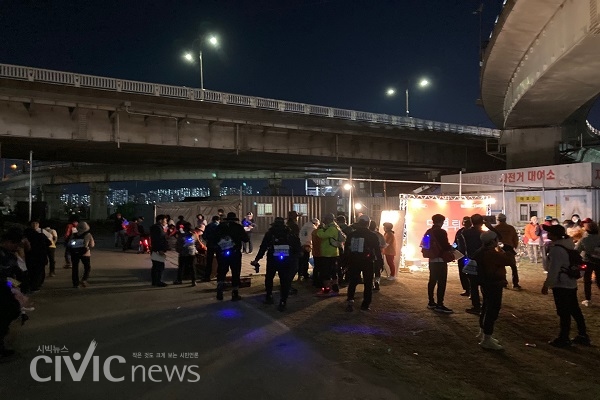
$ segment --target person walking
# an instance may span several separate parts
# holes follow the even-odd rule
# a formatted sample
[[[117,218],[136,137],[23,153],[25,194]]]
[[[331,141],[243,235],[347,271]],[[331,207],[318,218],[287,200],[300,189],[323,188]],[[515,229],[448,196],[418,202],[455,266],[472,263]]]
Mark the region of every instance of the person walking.
[[[446,217],[440,214],[434,214],[432,218],[433,227],[426,231],[425,236],[429,238],[429,244],[425,247],[433,252],[429,254],[429,280],[427,288],[428,296],[429,300],[427,308],[436,312],[449,314],[454,312],[444,305],[444,301],[447,279],[448,268],[447,263],[442,257],[443,252],[450,251],[453,249],[448,240],[447,232],[442,227]],[[437,284],[437,303],[434,299],[434,291]]]
[[[375,262],[381,257],[380,242],[376,235],[369,228],[370,218],[364,214],[359,217],[357,224],[357,228],[347,236],[345,244],[343,256],[348,269],[347,274],[348,278],[347,301],[347,312],[353,312],[355,292],[362,273],[364,286],[363,300],[360,308],[364,311],[369,311],[372,298],[373,280],[374,272],[373,270]]]
[[[574,343],[582,345],[590,345],[590,339],[587,332],[585,320],[578,303],[577,294],[577,279],[568,276],[565,271],[569,269],[571,263],[568,250],[574,250],[574,245],[572,239],[567,235],[563,226],[559,225],[543,226],[543,229],[548,232],[548,238],[552,241],[549,245],[548,261],[546,265],[547,271],[547,276],[542,288],[542,294],[547,295],[548,289],[552,289],[557,313],[560,319],[560,329],[558,337],[550,341],[549,344],[555,347],[566,347],[570,346]],[[571,318],[575,319],[578,331],[578,335],[571,341],[570,336]]]
[[[168,244],[166,231],[168,226],[168,218],[164,215],[160,214],[155,217],[156,223],[151,226],[149,231],[150,233],[151,253],[150,255],[152,264],[151,271],[151,276],[152,286],[159,287],[164,287],[168,285],[162,281],[162,275],[165,268],[166,254],[169,248]]]
[[[216,234],[216,240],[219,250],[217,254],[218,267],[217,274],[217,300],[223,300],[223,293],[225,285],[225,278],[228,271],[231,270],[232,280],[232,301],[238,301],[242,299],[239,293],[242,253],[241,255],[242,243],[249,241],[247,234],[243,228],[234,212],[229,212],[224,221],[219,224]]]
[[[71,235],[77,232],[77,227],[79,223],[79,217],[76,215],[71,215],[69,218],[67,226],[66,226],[64,235],[63,235],[65,247],[65,251],[64,256],[65,262],[64,269],[70,269],[72,264],[71,256],[70,251],[68,245],[68,241]]]
[[[69,239],[69,246],[72,262],[72,283],[74,288],[83,287],[88,287],[88,281],[91,269],[91,250],[95,245],[95,244],[92,234],[88,231],[90,230],[89,225],[85,222],[80,222],[77,228],[77,232],[73,233]],[[79,279],[79,263],[81,260],[84,270],[83,276]]]
[[[600,247],[600,237],[598,224],[590,219],[586,219],[584,222],[584,228],[587,234],[576,244],[575,249],[581,252],[583,259],[587,266],[583,276],[584,284],[584,293],[585,299],[580,303],[587,307],[591,305],[592,273],[595,273],[596,277],[596,284],[600,290],[600,254],[596,253],[595,250]]]
[[[455,236],[454,245],[461,254],[465,255],[467,251],[466,248],[466,244],[463,235],[464,229],[469,229],[472,225],[471,220],[469,216],[465,216],[462,220],[462,227],[456,232]],[[460,295],[466,297],[470,296],[470,287],[468,277],[463,271],[463,269],[468,259],[466,256],[464,256],[457,261],[459,278],[463,291]]]
[[[273,280],[277,272],[280,280],[280,299],[278,307],[278,311],[285,311],[287,306],[287,301],[291,286],[292,280],[295,274],[293,269],[297,259],[300,255],[301,251],[300,239],[286,226],[285,221],[282,217],[277,217],[263,238],[258,252],[254,260],[251,264],[258,270],[259,266],[259,262],[266,253],[267,259],[265,282],[266,295],[264,304],[273,304]]]
[[[480,331],[477,337],[480,341],[479,343],[482,348],[494,350],[502,350],[503,348],[496,339],[492,337],[494,326],[500,312],[502,301],[503,289],[506,284],[506,266],[516,264],[515,259],[513,255],[497,248],[499,243],[499,237],[497,233],[493,231],[485,231],[480,235],[482,247],[473,254],[471,258],[477,262],[477,271],[483,299],[481,312],[479,320]]]
[[[516,251],[519,244],[518,234],[514,226],[507,224],[507,216],[501,213],[497,215],[498,224],[493,227],[499,236],[499,241],[502,242],[504,252],[513,253],[516,255]],[[519,277],[516,263],[513,263],[509,266],[511,267],[512,277],[513,289],[517,290],[521,290],[521,286],[519,284]]]

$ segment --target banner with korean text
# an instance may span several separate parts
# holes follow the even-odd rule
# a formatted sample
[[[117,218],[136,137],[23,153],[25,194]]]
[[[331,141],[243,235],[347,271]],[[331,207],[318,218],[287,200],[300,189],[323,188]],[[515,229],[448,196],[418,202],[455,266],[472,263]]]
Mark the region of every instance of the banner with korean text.
[[[421,260],[428,261],[422,257],[420,246],[421,240],[426,231],[431,228],[433,224],[431,218],[435,214],[443,214],[446,218],[443,227],[447,232],[450,245],[454,241],[456,233],[462,226],[462,221],[463,217],[472,215],[477,213],[482,215],[486,215],[488,208],[487,199],[463,200],[429,199],[411,198],[407,202],[407,207],[405,219],[406,223],[406,244],[403,249],[403,253],[405,260]]]

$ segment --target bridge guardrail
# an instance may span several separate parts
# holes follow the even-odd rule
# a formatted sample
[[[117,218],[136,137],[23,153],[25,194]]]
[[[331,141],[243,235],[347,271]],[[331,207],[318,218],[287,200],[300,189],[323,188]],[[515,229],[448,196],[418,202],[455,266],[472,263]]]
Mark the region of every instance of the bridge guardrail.
[[[279,100],[219,92],[211,90],[193,89],[181,86],[166,85],[103,77],[5,64],[0,64],[0,77],[13,79],[98,89],[129,93],[225,104],[237,106],[271,110],[288,113],[303,114],[332,118],[399,126],[410,129],[425,130],[432,130],[462,134],[491,137],[500,137],[501,130],[472,126],[467,126],[427,120],[403,116],[397,116],[336,108]]]
[[[600,137],[600,130],[599,130],[592,126],[590,122],[586,120],[586,125],[590,133],[594,134],[595,135]]]

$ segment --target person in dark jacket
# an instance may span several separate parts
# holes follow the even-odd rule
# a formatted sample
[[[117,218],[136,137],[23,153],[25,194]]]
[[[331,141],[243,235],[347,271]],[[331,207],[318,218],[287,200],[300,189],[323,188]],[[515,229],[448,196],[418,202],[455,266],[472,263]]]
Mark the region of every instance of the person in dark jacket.
[[[8,333],[11,322],[19,317],[21,313],[21,306],[11,290],[12,284],[9,284],[9,278],[14,276],[18,277],[22,272],[18,266],[18,262],[15,253],[22,242],[23,238],[23,234],[19,228],[11,228],[2,235],[0,242],[0,361],[15,354],[14,350],[10,350],[5,347],[4,338]]]
[[[348,267],[347,275],[348,277],[347,306],[346,311],[353,312],[355,291],[360,279],[362,273],[364,285],[364,292],[363,299],[360,309],[369,312],[372,299],[373,280],[374,272],[373,270],[375,262],[381,258],[381,247],[378,237],[369,228],[370,218],[364,214],[359,217],[356,225],[356,229],[347,236],[344,248],[343,256]]]
[[[454,242],[457,250],[463,254],[466,254],[466,244],[463,236],[462,235],[465,229],[469,229],[472,225],[471,220],[469,216],[464,216],[462,222],[462,226],[456,233]],[[462,270],[465,264],[465,260],[467,260],[467,257],[463,257],[458,260],[457,259],[459,277],[461,285],[463,289],[463,293],[459,294],[462,296],[470,296],[470,289],[469,282],[467,274],[463,273]]]
[[[239,293],[242,253],[241,255],[242,243],[247,243],[249,239],[247,234],[243,228],[234,212],[229,212],[224,220],[219,225],[216,234],[216,241],[218,248],[217,259],[218,263],[217,278],[217,300],[223,300],[223,293],[225,285],[225,278],[227,273],[231,268],[232,280],[232,301],[238,301],[242,299]]]
[[[32,220],[29,227],[24,232],[26,238],[29,242],[31,246],[25,253],[25,258],[27,269],[29,273],[31,291],[37,291],[41,289],[45,279],[45,266],[48,261],[48,248],[52,242],[41,232],[39,221],[35,220]]]
[[[472,255],[472,259],[477,262],[478,277],[483,297],[483,302],[479,320],[480,330],[478,335],[479,343],[482,348],[494,350],[502,350],[503,348],[496,339],[492,337],[495,322],[497,319],[501,308],[503,289],[506,284],[506,265],[510,266],[516,264],[514,255],[497,249],[499,238],[496,232],[492,231],[484,231],[480,236],[482,247]]]
[[[448,240],[447,232],[442,227],[446,217],[440,214],[436,214],[432,216],[433,227],[426,232],[430,238],[431,246],[437,248],[437,252],[436,257],[429,258],[429,270],[430,272],[428,286],[428,296],[429,300],[427,308],[440,313],[444,313],[449,314],[454,312],[444,305],[444,301],[447,279],[448,268],[447,263],[442,257],[442,253],[453,249]],[[434,298],[434,290],[437,284],[437,303]]]
[[[211,222],[207,225],[203,235],[203,239],[205,240],[207,248],[206,259],[206,267],[204,273],[203,282],[210,282],[213,265],[213,260],[218,251],[218,247],[216,239],[216,235],[221,218],[218,214],[212,217]]]
[[[465,244],[465,254],[469,259],[478,250],[483,246],[480,237],[483,232],[484,219],[482,215],[478,214],[473,214],[471,217],[472,227],[464,230],[461,234]],[[478,277],[475,275],[468,275],[470,291],[470,298],[472,303],[472,307],[465,310],[468,313],[479,315],[481,311],[481,299],[479,291],[479,286]]]
[[[279,274],[281,288],[280,293],[279,311],[285,311],[288,297],[293,277],[293,268],[300,255],[301,249],[300,239],[296,236],[292,234],[291,230],[286,226],[283,218],[277,217],[263,238],[258,252],[252,264],[255,268],[259,268],[258,262],[267,253],[267,259],[265,281],[266,296],[264,304],[274,304],[272,292],[275,273]]]
[[[151,255],[152,266],[151,270],[152,286],[161,287],[167,286],[167,284],[162,281],[162,275],[165,268],[166,254],[168,250],[168,244],[166,235],[167,221],[167,217],[161,214],[156,216],[156,223],[150,227]]]

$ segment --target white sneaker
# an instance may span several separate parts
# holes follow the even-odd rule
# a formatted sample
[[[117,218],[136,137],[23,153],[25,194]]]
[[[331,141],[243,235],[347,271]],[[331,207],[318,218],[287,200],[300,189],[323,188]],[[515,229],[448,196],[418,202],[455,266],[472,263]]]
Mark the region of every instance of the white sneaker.
[[[390,276],[386,279],[389,281],[395,281],[396,279],[396,277],[394,276]]]
[[[581,302],[581,304],[587,307],[590,305],[590,301],[589,300],[585,300]]]
[[[503,350],[503,346],[502,346],[495,341],[491,336],[492,335],[485,335],[484,338],[479,344],[482,348],[492,350]]]
[[[482,329],[480,329],[480,330],[476,337],[479,341],[481,341],[483,340],[485,335],[484,334]],[[499,344],[499,341],[496,339],[492,337],[491,336],[491,340],[498,344]]]

